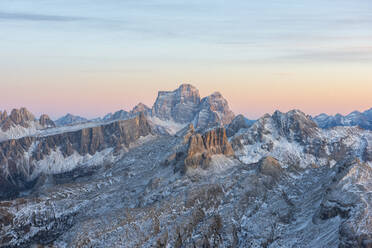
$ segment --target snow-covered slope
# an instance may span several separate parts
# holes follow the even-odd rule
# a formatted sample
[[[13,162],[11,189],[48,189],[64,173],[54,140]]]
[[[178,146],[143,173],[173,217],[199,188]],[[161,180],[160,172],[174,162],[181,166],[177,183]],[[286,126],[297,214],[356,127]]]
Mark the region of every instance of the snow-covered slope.
[[[279,160],[285,166],[295,166],[306,167],[310,165],[315,166],[333,165],[338,161],[351,157],[368,162],[370,158],[370,150],[372,146],[372,132],[353,127],[338,127],[331,129],[319,129],[310,117],[299,111],[291,111],[285,114],[278,111],[272,116],[266,115],[257,121],[248,129],[244,129],[239,132],[231,139],[237,154],[243,163],[253,163],[258,161],[265,156],[272,156]]]
[[[119,161],[108,164],[88,173],[75,175],[63,174],[45,178],[43,184],[39,183],[33,192],[29,192],[26,197],[15,200],[0,202],[1,223],[0,238],[4,245],[11,247],[38,245],[48,245],[56,247],[255,247],[335,247],[368,247],[372,239],[370,199],[371,185],[371,167],[357,160],[347,160],[338,162],[332,166],[287,167],[275,158],[265,157],[256,163],[248,164],[220,155],[213,156],[211,166],[206,169],[197,168],[190,173],[183,174],[175,170],[172,164],[164,163],[172,154],[178,154],[180,147],[184,145],[184,137],[172,136],[167,135],[148,140],[127,151]],[[290,144],[299,131],[288,130],[283,133],[276,128],[278,137],[285,134]],[[292,125],[281,118],[282,127]],[[292,113],[293,118],[298,114]]]

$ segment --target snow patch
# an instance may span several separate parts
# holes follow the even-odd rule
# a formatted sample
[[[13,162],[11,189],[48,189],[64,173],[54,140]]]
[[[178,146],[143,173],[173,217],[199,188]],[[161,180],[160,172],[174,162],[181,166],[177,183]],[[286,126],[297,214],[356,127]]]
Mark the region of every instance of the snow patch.
[[[153,123],[153,124],[161,127],[165,129],[170,135],[174,135],[179,131],[184,128],[189,124],[187,123],[179,123],[175,122],[172,120],[162,120],[156,117],[152,116],[153,117],[148,117],[148,120]]]

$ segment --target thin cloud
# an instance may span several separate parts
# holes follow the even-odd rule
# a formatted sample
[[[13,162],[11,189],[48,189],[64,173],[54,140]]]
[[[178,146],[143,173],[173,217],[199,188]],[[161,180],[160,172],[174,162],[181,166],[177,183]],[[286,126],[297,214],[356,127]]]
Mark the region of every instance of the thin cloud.
[[[285,60],[315,62],[323,61],[342,62],[372,62],[372,47],[361,47],[359,48],[349,49],[345,49],[322,51],[317,51],[299,52],[292,55],[287,56],[280,58]]]
[[[4,12],[0,12],[0,20],[4,20],[23,21],[44,21],[63,22],[67,22],[78,21],[87,20],[88,18],[83,17],[69,16],[49,15],[40,14],[26,13],[18,13]]]

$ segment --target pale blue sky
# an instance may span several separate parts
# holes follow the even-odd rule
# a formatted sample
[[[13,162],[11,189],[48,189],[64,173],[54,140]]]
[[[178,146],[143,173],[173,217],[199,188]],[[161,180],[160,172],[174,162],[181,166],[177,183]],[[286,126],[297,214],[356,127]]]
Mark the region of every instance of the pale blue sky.
[[[252,75],[244,74],[247,68],[282,68],[272,72],[285,75],[292,71],[293,66],[303,65],[308,67],[324,65],[344,71],[346,65],[365,67],[372,65],[372,0],[264,0],[260,1],[238,0],[190,0],[186,1],[166,0],[0,0],[0,83],[8,94],[15,94],[19,88],[38,87],[46,94],[51,94],[48,89],[56,91],[52,84],[65,84],[72,87],[77,83],[88,87],[92,77],[95,84],[100,80],[107,78],[107,85],[114,87],[110,82],[122,80],[121,89],[125,89],[127,80],[133,80],[142,85],[150,84],[147,78],[141,78],[145,74],[160,86],[148,89],[173,87],[170,81],[198,80],[192,83],[202,88],[206,88],[202,80],[211,81],[215,77],[227,79],[237,77],[241,80],[233,87],[238,87],[242,82],[241,77],[252,79]],[[10,108],[16,104],[7,99],[0,103],[0,108]],[[34,109],[42,112],[43,103]],[[154,99],[139,99],[149,103]],[[239,106],[239,111],[250,112]],[[304,78],[298,77],[299,85]],[[220,81],[220,90],[225,88]],[[21,104],[30,104],[32,99]],[[133,104],[130,100],[124,106]],[[257,116],[260,112],[251,112]]]

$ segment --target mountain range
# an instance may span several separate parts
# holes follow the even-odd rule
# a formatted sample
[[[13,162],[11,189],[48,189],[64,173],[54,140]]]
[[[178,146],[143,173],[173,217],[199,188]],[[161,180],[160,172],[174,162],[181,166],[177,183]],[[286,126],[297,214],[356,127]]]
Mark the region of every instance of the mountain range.
[[[371,118],[371,111],[344,117],[344,121],[333,124],[330,120],[337,117],[321,115],[313,118],[299,110],[267,114],[253,122],[241,115],[235,115],[222,95],[217,92],[202,98],[194,86],[186,84],[173,91],[160,91],[152,109],[141,103],[129,111],[121,110],[93,121],[69,115],[54,122],[44,115],[37,119],[25,109],[13,110],[10,116],[0,112],[1,137],[0,146],[0,247],[239,247],[371,247],[372,243],[372,131],[359,120]]]
[[[372,130],[372,108],[363,112],[355,111],[345,116],[341,115],[342,114],[337,114],[334,116],[330,116],[326,114],[321,114],[317,116],[314,117],[314,121],[318,124],[319,127],[324,128],[331,128],[337,126],[358,126],[364,129],[371,130]]]

